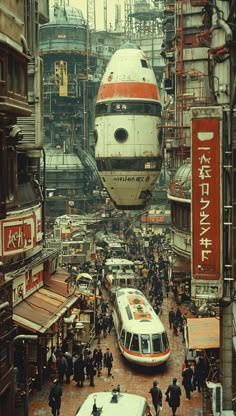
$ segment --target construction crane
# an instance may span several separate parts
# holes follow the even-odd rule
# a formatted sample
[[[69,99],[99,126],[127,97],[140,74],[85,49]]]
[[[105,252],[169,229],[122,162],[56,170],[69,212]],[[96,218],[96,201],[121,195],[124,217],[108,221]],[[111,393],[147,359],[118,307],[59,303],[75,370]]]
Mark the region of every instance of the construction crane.
[[[96,31],[96,13],[95,4],[95,0],[87,0],[87,24],[88,28],[92,31]]]

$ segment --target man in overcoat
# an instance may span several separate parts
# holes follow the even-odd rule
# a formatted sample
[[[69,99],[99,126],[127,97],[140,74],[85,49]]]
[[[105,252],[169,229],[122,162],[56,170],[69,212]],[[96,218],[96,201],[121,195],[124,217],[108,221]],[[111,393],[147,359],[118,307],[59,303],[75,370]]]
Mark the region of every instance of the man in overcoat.
[[[184,387],[186,393],[186,397],[189,401],[191,397],[191,392],[193,380],[193,371],[191,367],[190,368],[190,363],[187,363],[187,365],[183,372],[182,373],[183,380],[182,383]]]
[[[153,383],[153,387],[150,389],[149,393],[151,394],[152,398],[152,402],[155,409],[156,415],[154,416],[159,416],[162,406],[162,393],[161,389],[157,386],[158,384],[157,380],[156,379]]]
[[[180,405],[181,388],[177,385],[177,379],[175,378],[173,378],[173,383],[169,385],[166,391],[166,401],[168,401],[169,405],[172,409],[172,416],[175,416],[176,414],[177,407],[181,406]]]
[[[79,355],[77,359],[75,360],[74,365],[74,379],[77,383],[78,388],[79,387],[83,387],[83,384],[85,379],[85,375],[84,371],[85,367],[85,362],[82,357],[82,355]]]
[[[104,356],[104,368],[105,366],[108,370],[108,377],[112,375],[111,373],[111,369],[113,365],[112,366],[113,358],[112,353],[109,348],[107,348],[105,353]]]
[[[62,393],[62,389],[57,379],[55,379],[51,388],[49,396],[49,406],[51,407],[53,416],[57,416],[60,414],[61,400]]]

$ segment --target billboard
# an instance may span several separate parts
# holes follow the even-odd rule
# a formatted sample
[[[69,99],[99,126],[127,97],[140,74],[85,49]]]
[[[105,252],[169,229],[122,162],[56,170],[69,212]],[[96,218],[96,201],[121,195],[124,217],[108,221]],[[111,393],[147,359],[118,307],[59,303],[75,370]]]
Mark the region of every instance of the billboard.
[[[195,281],[193,288],[196,296],[218,297],[218,288],[221,284],[221,229],[221,194],[222,190],[221,175],[221,149],[222,111],[219,107],[192,108],[192,276]],[[206,287],[212,287],[212,291],[206,290]]]
[[[4,220],[0,222],[1,230],[1,234],[0,255],[3,256],[13,255],[25,252],[35,247],[36,243],[36,232],[35,217],[35,213],[31,213],[31,214],[23,216],[19,216],[8,220]]]

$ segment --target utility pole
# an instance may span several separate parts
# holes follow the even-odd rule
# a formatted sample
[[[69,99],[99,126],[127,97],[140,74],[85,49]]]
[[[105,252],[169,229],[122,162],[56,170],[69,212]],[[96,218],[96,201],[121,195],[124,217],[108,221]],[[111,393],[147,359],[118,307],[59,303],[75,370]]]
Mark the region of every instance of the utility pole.
[[[108,26],[107,25],[107,0],[104,0],[104,29],[107,33]]]
[[[232,207],[231,183],[232,173],[232,128],[230,118],[231,115],[229,110],[224,111],[223,124],[222,162],[223,170],[223,193],[222,197],[223,207],[223,288],[223,296],[220,302],[220,352],[221,374],[221,380],[223,388],[223,410],[232,410],[232,386],[233,382],[232,371],[233,364],[232,341],[232,335],[233,331],[232,318],[233,292],[233,286],[234,280],[232,272],[232,248],[233,244],[232,237]]]
[[[83,94],[84,106],[84,138],[83,136],[84,144],[84,150],[89,149],[89,129],[88,108],[89,107],[88,98],[89,81],[90,75],[90,59],[92,47],[91,31],[96,31],[96,19],[95,0],[87,0],[87,21],[86,44],[86,79],[84,82]]]

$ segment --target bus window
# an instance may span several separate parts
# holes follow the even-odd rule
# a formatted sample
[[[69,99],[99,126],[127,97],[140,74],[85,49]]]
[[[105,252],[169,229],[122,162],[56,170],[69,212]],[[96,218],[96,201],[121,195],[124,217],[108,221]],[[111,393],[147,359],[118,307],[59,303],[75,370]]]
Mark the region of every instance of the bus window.
[[[165,350],[169,349],[169,343],[166,332],[165,332],[163,333],[162,334],[162,339],[164,351],[167,351]]]
[[[120,286],[122,287],[126,287],[126,283],[125,279],[120,279]]]
[[[139,352],[139,338],[137,334],[133,334],[132,340],[130,346],[130,350],[134,352]]]
[[[124,345],[125,337],[125,330],[123,329],[120,336],[120,342],[123,346]]]
[[[129,348],[131,337],[131,333],[127,332],[126,336],[125,345],[125,346],[128,350]]]
[[[153,353],[159,353],[163,352],[161,340],[161,336],[159,334],[156,334],[152,335],[152,341],[153,349]]]
[[[150,354],[151,353],[150,342],[150,336],[148,335],[141,335],[141,349],[142,353],[146,354]]]
[[[128,277],[126,286],[128,287],[132,287],[133,285],[133,279],[129,278]]]

